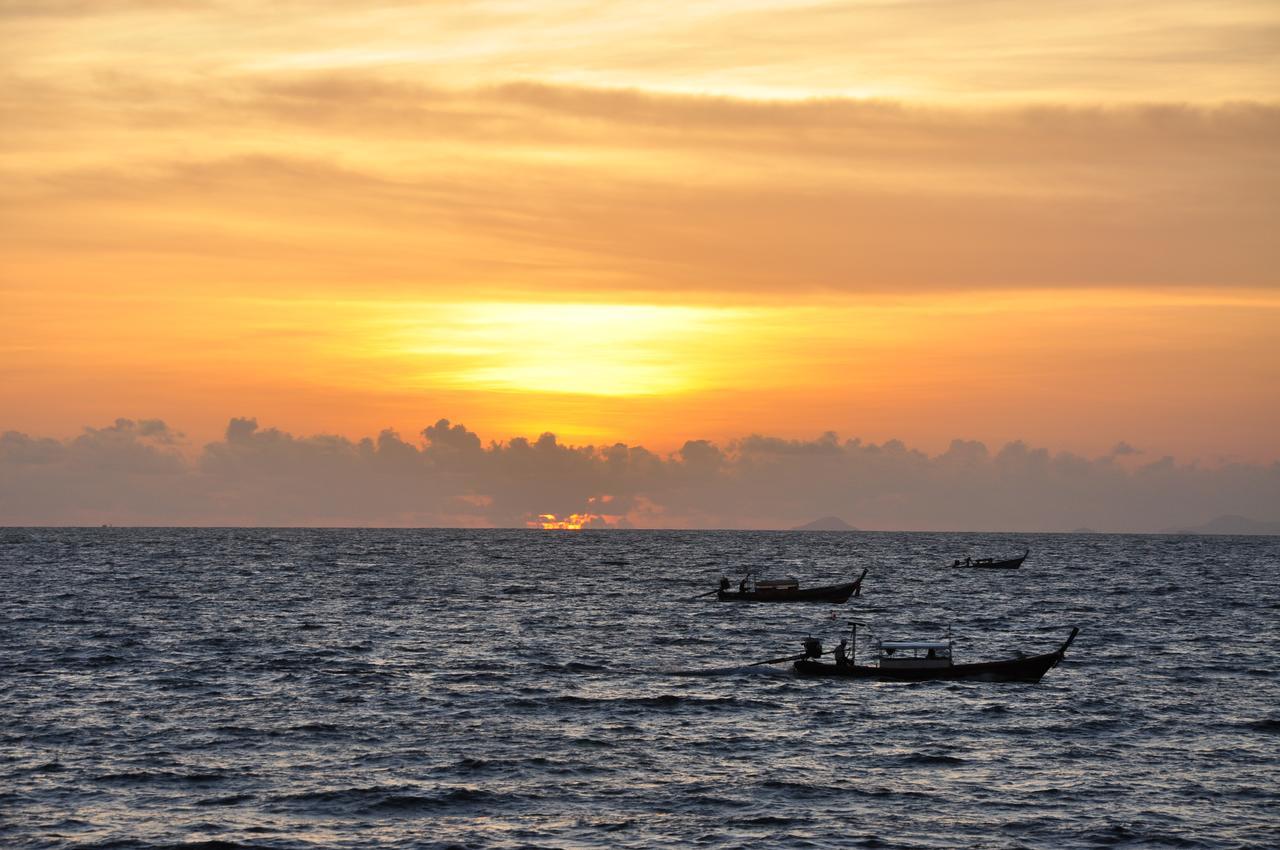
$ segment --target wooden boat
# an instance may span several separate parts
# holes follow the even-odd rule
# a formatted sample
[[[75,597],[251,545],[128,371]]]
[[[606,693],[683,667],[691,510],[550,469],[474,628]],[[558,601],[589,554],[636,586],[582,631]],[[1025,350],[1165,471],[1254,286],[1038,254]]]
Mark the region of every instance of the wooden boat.
[[[963,664],[953,664],[950,641],[882,641],[877,644],[879,655],[876,665],[858,665],[855,660],[841,662],[838,653],[836,664],[815,660],[823,654],[820,643],[811,638],[806,642],[806,655],[794,662],[794,670],[799,675],[813,677],[868,679],[887,681],[965,680],[992,682],[1039,682],[1046,672],[1060,662],[1078,633],[1078,628],[1072,628],[1069,636],[1057,650],[1049,653],[1006,660]]]
[[[985,558],[974,560],[967,559],[963,562],[956,560],[951,566],[955,568],[1011,569],[1020,568],[1024,560],[1029,554],[1029,548],[1020,557],[998,560],[991,558]]]
[[[862,580],[868,572],[865,568],[861,575],[854,582],[811,588],[801,588],[798,581],[793,578],[777,580],[756,580],[750,583],[744,580],[738,591],[719,589],[716,594],[719,601],[751,602],[808,602],[845,603],[852,595],[860,596]]]

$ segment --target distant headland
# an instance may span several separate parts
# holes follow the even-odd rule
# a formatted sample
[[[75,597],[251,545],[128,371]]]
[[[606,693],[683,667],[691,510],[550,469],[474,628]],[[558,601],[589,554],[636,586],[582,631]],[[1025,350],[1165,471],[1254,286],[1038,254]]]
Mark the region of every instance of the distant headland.
[[[1198,526],[1165,529],[1164,533],[1173,534],[1236,535],[1280,535],[1280,522],[1271,522],[1261,521],[1238,515],[1224,515]]]
[[[859,529],[834,516],[825,516],[811,522],[794,527],[790,530],[797,531],[858,531]]]

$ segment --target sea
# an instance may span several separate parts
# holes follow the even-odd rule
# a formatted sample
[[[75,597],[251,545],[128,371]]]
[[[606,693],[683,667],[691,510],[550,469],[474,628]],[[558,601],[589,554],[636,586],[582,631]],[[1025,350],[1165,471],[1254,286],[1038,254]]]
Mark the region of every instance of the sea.
[[[1045,848],[1097,847],[1270,848],[1280,846],[1280,537],[798,532],[289,529],[0,528],[0,847],[9,848]],[[857,620],[860,661],[876,639],[951,639],[960,663],[1053,651],[1075,626],[1081,632],[1061,663],[1037,685],[966,682],[889,683],[798,679],[787,664],[751,664],[796,653],[808,634],[834,644]],[[703,594],[749,570],[814,586],[849,580],[866,568],[863,593],[846,604],[725,604]],[[1031,551],[1017,571],[950,570],[955,558],[1015,555]]]

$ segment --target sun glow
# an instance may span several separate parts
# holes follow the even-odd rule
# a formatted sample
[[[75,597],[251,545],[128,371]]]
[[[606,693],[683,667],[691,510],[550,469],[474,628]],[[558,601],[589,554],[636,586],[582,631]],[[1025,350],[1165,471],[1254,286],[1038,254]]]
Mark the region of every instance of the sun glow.
[[[447,322],[429,313],[410,317],[400,327],[406,354],[436,363],[449,360],[454,366],[434,379],[458,389],[576,394],[606,396],[662,395],[693,391],[708,383],[703,352],[737,330],[735,319],[740,311],[707,307],[595,304],[467,303],[449,305]]]
[[[606,521],[604,517],[589,513],[573,513],[562,518],[554,514],[540,514],[537,518],[526,523],[527,527],[551,530],[580,530],[594,523]]]

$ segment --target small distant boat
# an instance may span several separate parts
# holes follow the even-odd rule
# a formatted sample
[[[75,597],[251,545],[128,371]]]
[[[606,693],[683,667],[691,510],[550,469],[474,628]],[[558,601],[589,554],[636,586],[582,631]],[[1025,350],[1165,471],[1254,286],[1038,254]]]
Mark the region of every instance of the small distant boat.
[[[814,677],[868,679],[894,681],[961,680],[1035,683],[1060,662],[1078,633],[1078,628],[1072,628],[1068,637],[1057,650],[1049,653],[1006,660],[960,664],[953,663],[950,641],[882,641],[877,643],[878,656],[876,665],[858,665],[854,659],[841,660],[842,649],[838,650],[836,663],[827,663],[817,660],[823,653],[820,642],[813,638],[805,640],[805,656],[794,661],[794,670],[798,675]]]
[[[726,589],[728,580],[722,579],[722,586],[716,593],[718,601],[753,602],[808,602],[845,603],[852,595],[860,596],[862,582],[868,572],[865,568],[855,581],[834,585],[809,588],[801,588],[796,578],[769,580],[762,579],[751,581],[745,578],[736,592]]]
[[[963,562],[957,559],[951,566],[955,568],[1011,569],[1020,568],[1023,562],[1029,554],[1029,549],[1025,549],[1023,555],[1015,558],[1003,559],[984,558],[973,560],[966,558]]]

